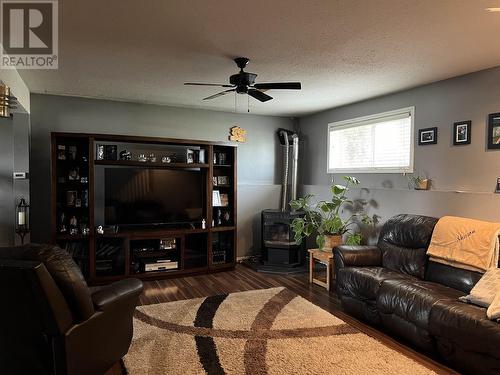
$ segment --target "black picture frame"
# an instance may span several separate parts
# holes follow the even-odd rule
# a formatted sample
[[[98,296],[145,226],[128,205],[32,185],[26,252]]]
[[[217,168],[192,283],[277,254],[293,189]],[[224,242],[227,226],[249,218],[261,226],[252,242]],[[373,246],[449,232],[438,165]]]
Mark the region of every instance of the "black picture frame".
[[[471,143],[471,131],[472,121],[463,121],[459,122],[455,122],[453,125],[453,145],[467,145]]]
[[[488,142],[487,149],[500,149],[500,112],[496,113],[489,114],[488,123]]]
[[[438,127],[433,127],[429,128],[419,129],[418,134],[418,145],[426,145],[437,144],[438,131]]]

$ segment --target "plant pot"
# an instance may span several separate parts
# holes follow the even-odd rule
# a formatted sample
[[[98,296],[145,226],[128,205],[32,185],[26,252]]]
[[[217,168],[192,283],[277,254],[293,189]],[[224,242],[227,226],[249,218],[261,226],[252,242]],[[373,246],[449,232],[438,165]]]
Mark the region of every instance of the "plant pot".
[[[323,247],[320,251],[331,252],[334,247],[339,246],[343,244],[342,237],[341,235],[324,235],[325,241]]]
[[[415,181],[415,185],[414,186],[415,190],[428,190],[430,186],[430,180],[428,179],[423,179],[419,181]]]

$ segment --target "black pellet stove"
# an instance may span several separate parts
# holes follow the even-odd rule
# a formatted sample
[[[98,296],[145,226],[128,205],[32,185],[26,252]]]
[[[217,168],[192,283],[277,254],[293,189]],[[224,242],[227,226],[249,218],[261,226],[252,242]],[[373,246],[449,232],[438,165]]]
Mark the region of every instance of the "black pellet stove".
[[[261,216],[262,232],[261,230],[262,242],[261,263],[254,268],[261,272],[287,274],[307,271],[304,266],[306,252],[304,240],[300,246],[296,244],[291,224],[294,219],[303,216],[303,212],[290,210],[289,201],[297,198],[297,191],[298,153],[298,145],[299,139],[297,133],[283,129],[279,129],[278,134],[281,144],[283,152],[283,172],[281,202],[281,209],[267,209],[263,211]],[[291,154],[291,164],[290,161],[290,152]]]

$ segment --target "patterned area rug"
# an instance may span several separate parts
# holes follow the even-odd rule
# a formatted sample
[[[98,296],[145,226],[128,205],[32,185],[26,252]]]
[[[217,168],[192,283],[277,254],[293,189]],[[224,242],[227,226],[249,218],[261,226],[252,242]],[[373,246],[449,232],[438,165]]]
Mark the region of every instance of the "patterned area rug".
[[[134,321],[134,335],[131,347],[124,360],[125,367],[130,375],[159,374],[284,374],[435,374],[431,370],[354,328],[334,316],[284,288],[274,288],[138,307]]]

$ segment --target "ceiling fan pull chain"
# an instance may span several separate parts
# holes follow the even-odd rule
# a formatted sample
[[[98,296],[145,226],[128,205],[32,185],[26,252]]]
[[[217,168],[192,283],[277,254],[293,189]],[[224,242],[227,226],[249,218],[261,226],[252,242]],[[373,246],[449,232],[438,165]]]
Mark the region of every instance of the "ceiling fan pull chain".
[[[249,102],[249,97],[247,94],[247,113],[250,113],[249,104],[250,100]]]

